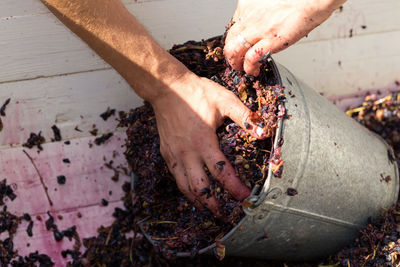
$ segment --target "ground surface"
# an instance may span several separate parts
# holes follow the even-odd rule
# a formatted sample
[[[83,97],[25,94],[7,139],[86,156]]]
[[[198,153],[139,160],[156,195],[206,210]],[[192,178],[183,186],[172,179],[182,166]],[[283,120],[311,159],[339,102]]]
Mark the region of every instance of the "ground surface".
[[[49,209],[56,214],[62,212],[64,218],[58,222],[62,228],[75,224],[83,235],[92,235],[98,226],[110,223],[113,209],[122,193],[120,185],[109,181],[114,172],[104,167],[103,155],[111,155],[114,150],[119,152],[115,161],[122,161],[123,133],[118,133],[103,146],[87,150],[92,124],[96,124],[100,134],[114,130],[115,122],[111,119],[105,123],[98,115],[109,106],[127,110],[141,104],[141,100],[134,94],[127,84],[82,42],[57,21],[38,0],[2,0],[0,4],[0,28],[2,33],[0,37],[0,103],[11,96],[11,102],[7,109],[7,116],[3,117],[4,129],[0,134],[0,162],[1,178],[17,185],[15,202],[8,203],[12,211],[18,214],[25,212],[42,214]],[[277,59],[314,88],[332,97],[349,93],[357,93],[358,89],[400,88],[400,84],[396,84],[400,70],[398,47],[400,32],[398,20],[399,0],[354,0],[345,4],[342,12],[337,11],[332,18],[296,46],[278,55]],[[155,0],[123,1],[165,48],[188,39],[201,39],[221,34],[235,7],[235,1]],[[61,247],[69,246],[67,241],[57,244],[49,233],[44,231],[43,222],[35,222],[32,238],[27,238],[24,224],[15,238],[22,254],[39,249],[56,257],[56,263],[65,262],[60,256]],[[61,129],[63,140],[72,140],[69,147],[60,142],[43,144],[44,151],[37,155],[36,150],[29,151],[49,188],[55,206],[50,207],[45,197],[36,172],[20,146],[32,132],[42,131],[48,143],[52,136],[51,127],[54,123]],[[114,195],[107,197],[112,202],[106,207],[99,207],[100,198],[106,198],[110,189]],[[56,175],[61,173],[67,176],[67,183],[63,186],[56,184]],[[66,156],[71,159],[71,165],[65,164],[61,161]],[[75,215],[79,211],[84,215],[78,221]],[[73,130],[78,125],[83,132]],[[340,101],[345,108],[348,102]]]

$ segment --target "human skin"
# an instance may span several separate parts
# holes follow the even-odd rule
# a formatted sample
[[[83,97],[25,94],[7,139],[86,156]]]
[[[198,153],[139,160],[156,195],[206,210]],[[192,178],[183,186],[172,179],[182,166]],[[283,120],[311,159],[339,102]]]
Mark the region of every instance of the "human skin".
[[[243,70],[248,74],[256,76],[259,74],[259,59],[268,52],[276,53],[290,46],[305,36],[312,30],[330,17],[334,10],[340,7],[347,0],[239,0],[236,10],[232,19],[234,23],[227,35],[224,52],[231,66],[237,70]],[[243,45],[238,38],[239,33],[250,45]]]
[[[163,49],[125,7],[120,0],[41,0],[45,5],[68,27],[83,40],[118,72],[136,92],[141,97],[152,105],[155,112],[160,139],[160,151],[176,181],[180,191],[200,209],[205,207],[211,210],[216,216],[220,216],[215,195],[208,199],[199,192],[204,188],[208,187],[210,183],[204,169],[205,164],[213,176],[238,200],[244,200],[250,193],[250,189],[239,180],[233,168],[220,150],[216,132],[217,127],[228,117],[245,129],[244,122],[252,126],[247,132],[255,138],[263,139],[267,134],[250,120],[252,112],[231,92],[210,80],[197,76]],[[239,19],[228,35],[228,44],[233,45],[236,32],[232,31],[246,19],[253,23],[246,15],[253,1],[240,5],[234,16]],[[232,52],[225,50],[230,60],[239,70],[241,62]],[[224,168],[220,168],[216,163],[225,160]],[[262,4],[269,1],[262,0],[257,4]]]
[[[205,164],[214,177],[219,180],[228,191],[238,200],[242,200],[250,194],[250,189],[243,184],[236,175],[233,168],[220,150],[216,132],[217,127],[221,125],[227,116],[244,128],[245,121],[254,127],[247,132],[257,138],[264,138],[266,134],[250,121],[251,112],[234,94],[223,87],[207,79],[198,77],[163,49],[147,32],[144,28],[126,9],[120,0],[41,0],[45,5],[68,27],[82,39],[106,61],[119,72],[140,97],[151,103],[155,113],[160,137],[160,151],[176,181],[179,188],[198,208],[208,207],[215,215],[220,216],[215,195],[208,199],[199,192],[210,184],[204,169]],[[218,168],[216,162],[225,161],[224,169]]]

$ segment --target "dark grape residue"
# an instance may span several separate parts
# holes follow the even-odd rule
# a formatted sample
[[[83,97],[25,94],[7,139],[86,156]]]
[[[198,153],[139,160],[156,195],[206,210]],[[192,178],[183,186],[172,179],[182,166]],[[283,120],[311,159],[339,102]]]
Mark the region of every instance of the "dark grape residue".
[[[234,199],[212,175],[206,170],[211,186],[204,190],[204,194],[215,195],[217,199],[223,219],[216,219],[212,213],[206,209],[201,211],[195,208],[193,204],[181,194],[177,187],[174,179],[160,153],[160,144],[155,117],[151,105],[147,104],[134,110],[123,118],[121,123],[129,126],[127,133],[128,138],[126,156],[134,173],[138,176],[134,185],[135,193],[133,212],[137,218],[147,218],[143,221],[142,228],[149,234],[151,239],[165,254],[185,251],[195,255],[203,248],[215,242],[219,236],[228,232],[245,216],[240,202]],[[225,64],[221,52],[223,45],[222,39],[216,38],[198,43],[192,42],[174,46],[169,52],[197,74],[209,78],[233,92],[252,111],[251,122],[266,130],[268,137],[262,141],[250,136],[237,124],[227,118],[217,131],[220,148],[234,168],[241,181],[251,188],[258,184],[262,185],[266,177],[270,162],[275,174],[279,175],[283,166],[283,162],[280,158],[280,149],[271,154],[271,147],[279,119],[283,117],[285,113],[283,107],[278,108],[285,100],[283,88],[279,86],[266,58],[263,63],[261,74],[257,77],[247,75],[243,72],[234,70]],[[223,169],[226,161],[216,162],[216,168]]]

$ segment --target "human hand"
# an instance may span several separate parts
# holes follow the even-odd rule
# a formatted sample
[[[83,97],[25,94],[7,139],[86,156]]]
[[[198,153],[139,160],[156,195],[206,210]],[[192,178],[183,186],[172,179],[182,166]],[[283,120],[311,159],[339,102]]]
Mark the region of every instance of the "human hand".
[[[181,192],[199,208],[207,207],[217,216],[221,216],[218,210],[217,201],[214,194],[210,197],[200,191],[205,188],[210,188],[210,182],[204,170],[204,165],[206,165],[211,174],[222,184],[225,189],[237,199],[242,200],[250,195],[250,189],[244,185],[236,175],[234,169],[220,150],[216,130],[223,122],[225,117],[229,117],[244,129],[244,122],[248,123],[252,126],[248,133],[257,138],[265,138],[264,134],[257,135],[261,133],[258,126],[250,120],[252,112],[244,105],[238,97],[223,87],[207,79],[192,74],[171,86],[173,88],[151,102],[156,115],[157,125],[160,137],[160,147],[161,153],[174,177]],[[222,161],[226,162],[223,166],[216,164]]]
[[[152,38],[142,25],[133,17],[120,0],[108,0],[101,4],[96,0],[42,0],[57,17],[86,42],[100,55],[119,72],[134,90],[144,99],[151,103],[155,111],[161,144],[161,152],[181,191],[200,208],[204,205],[218,215],[218,209],[215,197],[208,198],[200,193],[201,189],[209,186],[208,178],[203,168],[205,163],[211,173],[235,198],[242,200],[250,194],[250,190],[235,176],[235,172],[220,150],[216,132],[217,127],[222,123],[225,116],[229,117],[243,127],[245,122],[253,126],[252,135],[256,137],[257,129],[263,139],[263,130],[259,128],[249,120],[251,113],[239,99],[231,92],[209,80],[200,78],[188,70],[183,64],[173,57]],[[225,161],[223,168],[218,168],[216,162]]]
[[[256,76],[259,74],[260,63],[257,61],[261,58],[268,52],[275,53],[284,49],[295,43],[328,18],[336,8],[345,2],[345,0],[300,0],[296,1],[290,0],[239,0],[237,7],[232,20],[234,24],[229,30],[226,38],[224,52],[231,66],[237,70],[243,70],[248,74]]]

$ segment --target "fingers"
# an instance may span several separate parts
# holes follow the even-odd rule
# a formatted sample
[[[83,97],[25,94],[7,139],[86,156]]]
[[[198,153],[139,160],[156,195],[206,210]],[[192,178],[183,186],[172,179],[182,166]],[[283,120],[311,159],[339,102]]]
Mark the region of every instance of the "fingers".
[[[250,189],[242,183],[236,175],[235,171],[229,162],[223,154],[219,149],[209,151],[204,159],[207,166],[212,175],[221,183],[224,188],[238,200],[242,200],[250,195]]]
[[[189,185],[189,189],[194,198],[194,203],[204,207],[212,211],[216,216],[220,216],[218,209],[218,205],[215,196],[211,190],[210,185],[209,179],[205,172],[203,167],[204,165],[203,161],[198,158],[196,154],[192,156],[189,156],[183,159],[185,168],[187,173],[187,180]]]
[[[195,198],[190,189],[189,184],[187,177],[187,172],[186,172],[182,163],[173,163],[173,165],[168,164],[168,167],[170,171],[174,177],[179,190],[191,201],[192,201],[193,203]]]
[[[243,64],[244,58],[246,53],[253,43],[255,43],[259,40],[245,33],[243,28],[240,23],[235,23],[229,30],[225,42],[224,53],[231,67],[237,70],[243,70]]]
[[[197,208],[201,210],[205,208],[210,210],[218,217],[222,216],[221,215],[218,209],[218,205],[215,196],[210,188],[210,183],[208,177],[205,172],[203,168],[204,164],[197,156],[193,155],[185,155],[181,162],[175,163],[171,166],[168,164],[169,169],[175,178],[178,188]]]
[[[258,42],[254,45],[247,51],[245,56],[243,65],[244,71],[248,74],[255,76],[259,75],[261,63],[260,65],[259,61],[260,59],[269,52],[274,53],[278,52],[283,49],[285,45],[288,46],[289,44],[284,42],[280,40],[271,41],[270,39],[263,39]]]
[[[288,47],[290,42],[286,42],[283,38],[277,37],[275,38],[258,40],[251,36],[246,38],[243,32],[243,37],[250,45],[244,45],[240,43],[241,38],[237,38],[227,43],[224,49],[225,56],[227,57],[229,63],[234,69],[239,70],[244,70],[248,75],[258,76],[260,69],[261,64],[258,61],[269,52],[271,53],[276,53]]]
[[[186,154],[181,161],[172,165],[168,164],[169,169],[174,176],[179,189],[199,210],[206,208],[218,217],[222,216],[218,208],[218,203],[216,199],[215,194],[211,188],[209,179],[203,168],[205,163],[211,173],[233,197],[239,200],[243,200],[250,195],[250,189],[244,185],[236,175],[235,171],[223,154],[219,149],[218,140],[216,139],[210,143],[209,150],[203,154],[203,161],[197,154]]]
[[[253,137],[259,139],[264,139],[268,137],[268,129],[263,128],[258,125],[263,121],[257,114],[253,112],[245,106],[241,100],[230,91],[225,91],[226,95],[224,95],[224,101],[218,101],[219,108],[222,112],[224,117],[229,117],[235,122],[243,129]]]
[[[261,64],[259,61],[268,51],[271,51],[270,44],[271,43],[267,40],[261,40],[252,47],[247,51],[244,59],[243,66],[245,72],[250,75],[257,76],[259,75]]]
[[[255,76],[258,76],[261,64],[257,61],[269,52],[271,53],[276,53],[288,47],[289,43],[283,38],[271,31],[268,36],[261,39],[257,33],[243,27],[238,23],[233,25],[229,31],[225,42],[224,53],[231,67],[237,70],[243,70],[248,74]]]

